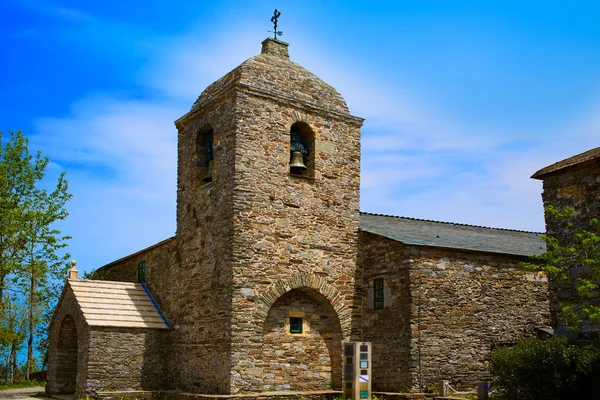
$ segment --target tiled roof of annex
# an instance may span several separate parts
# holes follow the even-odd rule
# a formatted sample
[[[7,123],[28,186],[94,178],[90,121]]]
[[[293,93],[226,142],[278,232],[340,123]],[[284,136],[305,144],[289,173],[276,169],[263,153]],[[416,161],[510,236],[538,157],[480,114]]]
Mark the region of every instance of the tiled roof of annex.
[[[67,283],[72,291],[81,309],[83,315],[88,325],[92,326],[113,327],[166,329],[170,328],[166,320],[149,294],[140,283],[91,280],[68,279]]]
[[[539,255],[545,251],[545,244],[542,240],[543,233],[504,229],[428,220],[361,212],[360,221],[360,230],[379,235],[409,245],[429,246],[446,248],[523,256]]]

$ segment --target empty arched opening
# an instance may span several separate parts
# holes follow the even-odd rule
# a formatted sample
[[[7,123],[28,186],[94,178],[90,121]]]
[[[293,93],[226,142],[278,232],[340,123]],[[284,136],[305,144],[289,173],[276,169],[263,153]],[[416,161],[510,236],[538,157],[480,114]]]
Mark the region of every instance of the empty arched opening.
[[[299,288],[290,291],[280,297],[272,306],[265,321],[263,333],[263,390],[325,390],[333,388],[341,388],[342,338],[340,321],[330,302],[313,288]]]
[[[314,177],[315,163],[315,134],[308,124],[304,122],[295,122],[290,129],[290,174],[309,177]]]
[[[213,128],[207,125],[197,131],[195,141],[195,149],[192,160],[193,174],[193,179],[197,186],[201,186],[213,181],[214,177],[214,150],[213,146],[214,138]]]
[[[77,372],[78,350],[77,331],[75,322],[72,316],[68,315],[63,319],[58,336],[56,374],[56,387],[60,393],[75,393],[76,388]]]

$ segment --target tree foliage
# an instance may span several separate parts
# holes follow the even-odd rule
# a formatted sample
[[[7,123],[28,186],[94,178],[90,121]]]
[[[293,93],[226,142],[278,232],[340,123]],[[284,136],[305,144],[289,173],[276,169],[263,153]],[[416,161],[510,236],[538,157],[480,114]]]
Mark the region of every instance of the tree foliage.
[[[60,174],[54,186],[50,185],[45,177],[45,173],[49,160],[38,151],[34,156],[29,152],[28,141],[21,132],[9,132],[8,141],[0,131],[0,312],[4,323],[0,327],[0,346],[5,346],[5,351],[14,359],[14,352],[22,346],[23,339],[27,338],[27,361],[25,369],[27,378],[33,367],[35,343],[44,342],[45,338],[40,336],[49,320],[49,310],[54,304],[58,293],[53,286],[57,279],[63,280],[69,267],[66,261],[69,257],[63,250],[69,237],[62,235],[55,225],[57,221],[64,220],[68,215],[65,205],[71,197],[68,191],[68,184],[64,173]],[[14,320],[16,311],[21,325],[10,322]],[[14,364],[11,368],[13,374],[15,369]]]
[[[539,256],[532,256],[532,262],[522,263],[522,267],[528,270],[545,272],[554,288],[565,289],[569,294],[568,298],[561,298],[557,317],[564,322],[565,326],[572,328],[579,328],[583,322],[600,322],[600,223],[597,218],[590,220],[588,226],[584,229],[575,229],[573,221],[574,208],[569,207],[559,210],[552,206],[548,206],[546,210],[548,217],[560,222],[564,229],[573,230],[568,240],[559,241],[559,238],[548,235],[544,237],[546,245],[546,252]]]
[[[546,340],[539,340],[534,338],[524,339],[518,342],[516,346],[508,348],[495,348],[492,353],[492,372],[498,385],[502,386],[508,393],[510,398],[517,398],[514,394],[518,393],[518,398],[524,400],[539,400],[588,399],[597,398],[598,392],[594,381],[600,370],[600,350],[597,346],[572,343],[563,337]]]

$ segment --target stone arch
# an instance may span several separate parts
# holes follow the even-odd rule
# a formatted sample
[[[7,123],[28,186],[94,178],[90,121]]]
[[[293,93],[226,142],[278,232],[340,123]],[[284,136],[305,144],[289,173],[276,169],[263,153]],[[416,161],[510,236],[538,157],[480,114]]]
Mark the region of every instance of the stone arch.
[[[306,124],[312,129],[314,136],[315,141],[320,139],[320,131],[316,128],[314,123],[311,119],[310,116],[305,113],[298,110],[291,110],[288,116],[286,125],[288,130],[285,134],[289,133],[289,130],[293,124],[300,123]]]
[[[259,324],[258,328],[262,330],[266,319],[273,304],[282,296],[293,289],[306,288],[312,289],[326,298],[330,303],[336,313],[340,323],[343,340],[350,340],[351,324],[351,310],[344,304],[343,297],[335,287],[327,283],[325,279],[314,275],[301,272],[297,272],[287,279],[276,282],[266,289],[263,294],[258,297],[257,320]]]
[[[342,387],[342,334],[340,322],[336,312],[328,299],[316,290],[303,286],[288,291],[278,298],[271,307],[263,325],[262,340],[263,390],[298,390],[303,391],[337,389]]]
[[[315,178],[315,153],[316,149],[315,142],[315,132],[311,125],[302,121],[297,121],[292,124],[290,128],[290,173],[294,175],[298,175]],[[304,165],[299,168],[293,166],[298,164],[298,160],[302,160]]]
[[[194,145],[195,145],[191,163],[193,171],[193,180],[196,186],[202,186],[213,181],[214,167],[215,162],[213,141],[214,143],[214,130],[211,124],[207,123],[198,127],[195,131]]]
[[[58,333],[58,338],[56,350],[56,368],[55,385],[60,393],[75,393],[76,388],[78,365],[78,334],[75,319],[68,313],[62,320]]]

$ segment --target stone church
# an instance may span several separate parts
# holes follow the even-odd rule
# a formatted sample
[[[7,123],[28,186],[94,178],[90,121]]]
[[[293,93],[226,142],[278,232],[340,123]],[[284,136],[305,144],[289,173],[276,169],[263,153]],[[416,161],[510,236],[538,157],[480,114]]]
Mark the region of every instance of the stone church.
[[[379,391],[414,391],[446,379],[467,389],[489,376],[489,358],[492,347],[514,343],[518,336],[549,325],[548,284],[543,277],[517,269],[516,264],[544,251],[539,233],[499,229],[364,213],[359,208],[361,118],[351,115],[345,101],[334,88],[289,59],[288,43],[266,38],[260,55],[251,58],[206,88],[187,113],[178,119],[177,235],[97,269],[98,280],[78,279],[74,269],[66,283],[51,322],[48,380],[48,393],[75,393],[79,397],[131,392],[170,390],[192,393],[228,394],[279,391],[310,391],[342,388],[342,345],[343,341],[372,341],[372,389]]]

